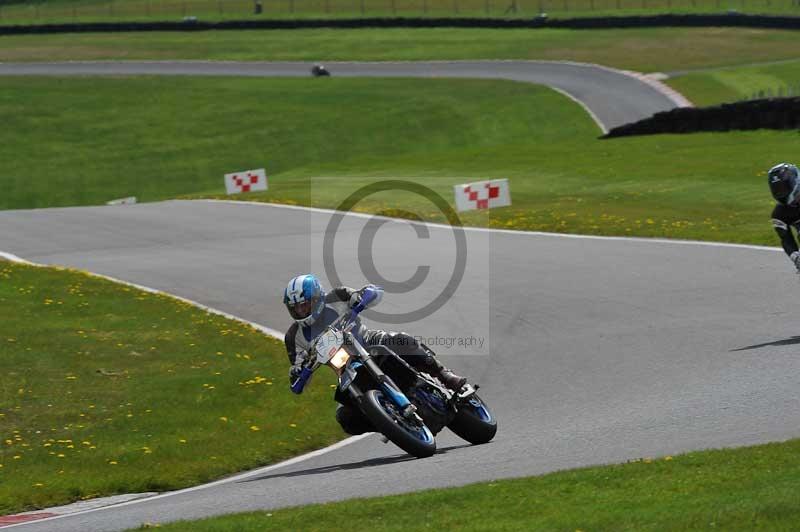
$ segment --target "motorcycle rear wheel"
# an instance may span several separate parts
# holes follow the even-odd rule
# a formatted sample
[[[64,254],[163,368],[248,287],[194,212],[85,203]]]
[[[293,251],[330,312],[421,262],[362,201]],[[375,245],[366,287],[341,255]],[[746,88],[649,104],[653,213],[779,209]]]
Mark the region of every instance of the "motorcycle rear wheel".
[[[497,421],[493,414],[486,404],[475,394],[470,398],[468,402],[460,407],[455,417],[448,425],[449,429],[461,438],[473,444],[482,444],[487,443],[493,439],[497,431]]]
[[[423,458],[431,456],[436,452],[436,442],[430,430],[424,425],[415,431],[402,417],[394,405],[380,390],[368,390],[366,394],[362,406],[363,412],[372,423],[374,427],[399,447],[410,454],[418,458]]]

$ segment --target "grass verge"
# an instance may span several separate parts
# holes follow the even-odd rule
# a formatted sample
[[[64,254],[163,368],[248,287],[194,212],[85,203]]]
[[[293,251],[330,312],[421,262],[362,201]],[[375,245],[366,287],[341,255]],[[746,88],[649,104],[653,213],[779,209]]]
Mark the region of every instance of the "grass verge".
[[[713,105],[726,102],[731,102],[759,96],[759,94],[775,96],[792,94],[796,95],[800,94],[800,60],[790,60],[757,65],[734,67],[725,67],[688,73],[669,79],[668,84],[686,96],[697,105]]]
[[[673,457],[635,460],[631,463],[566,471],[535,477],[496,481],[457,488],[433,490],[404,495],[235,515],[163,525],[165,531],[191,530],[201,532],[292,530],[322,531],[341,528],[342,516],[347,515],[347,528],[353,530],[475,530],[610,530],[793,530],[800,519],[800,506],[797,500],[797,486],[800,481],[800,467],[795,458],[800,450],[800,439],[786,442],[736,449],[695,452]]]
[[[543,12],[563,18],[603,16],[650,15],[666,13],[725,13],[730,9],[743,13],[783,15],[796,16],[800,10],[792,0],[739,0],[735,5],[714,0],[435,0],[363,0],[356,2],[349,0],[312,0],[276,2],[261,1],[261,13],[255,14],[255,0],[50,0],[43,2],[30,3],[23,0],[12,0],[0,6],[0,24],[32,24],[82,22],[162,21],[167,20],[177,21],[187,16],[193,16],[205,21],[317,18],[402,17],[459,17],[512,18],[531,17]]]
[[[332,443],[344,436],[333,418],[333,403],[326,375],[306,392],[312,397],[296,400],[286,387],[286,355],[281,342],[265,336],[250,327],[206,312],[167,296],[154,295],[72,270],[33,267],[0,261],[0,439],[0,515],[112,494],[176,489],[208,481],[226,474],[274,462]],[[321,412],[311,405],[330,405],[330,412]]]
[[[20,61],[173,59],[220,60],[305,60],[309,61],[354,60],[427,60],[513,59],[566,60],[588,62],[645,72],[668,71],[725,66],[793,58],[800,56],[800,40],[794,31],[739,28],[656,28],[615,30],[509,30],[436,28],[432,29],[393,29],[257,31],[154,32],[145,35],[126,33],[0,36],[0,62]]]
[[[210,196],[223,193],[223,173],[265,166],[271,179],[270,191],[239,198],[332,207],[357,187],[384,178],[407,178],[421,181],[452,202],[452,185],[472,180],[503,177],[511,179],[513,207],[463,215],[464,223],[494,227],[575,233],[686,238],[775,245],[775,236],[768,220],[771,203],[764,181],[767,167],[796,155],[797,132],[766,131],[653,136],[598,141],[599,130],[579,106],[549,89],[515,82],[448,80],[375,80],[335,79],[309,80],[145,78],[95,79],[7,78],[0,93],[0,112],[8,122],[0,136],[0,154],[7,163],[0,172],[2,209],[101,203],[112,198],[133,195],[147,201],[183,195]],[[358,207],[370,211],[412,207],[425,219],[440,221],[444,218],[421,199],[398,195],[371,197]],[[31,169],[44,179],[30,179]]]

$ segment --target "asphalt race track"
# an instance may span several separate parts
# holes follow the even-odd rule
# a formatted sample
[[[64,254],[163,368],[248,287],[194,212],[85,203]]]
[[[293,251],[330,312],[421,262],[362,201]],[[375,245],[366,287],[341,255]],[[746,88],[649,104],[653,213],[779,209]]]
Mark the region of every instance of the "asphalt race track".
[[[335,62],[325,64],[335,77],[434,77],[506,79],[547,85],[566,93],[586,107],[604,131],[617,126],[649,117],[656,112],[668,110],[686,103],[678,94],[667,95],[668,87],[656,84],[661,90],[656,89],[653,84],[621,71],[595,65],[564,62],[532,61],[465,61],[433,62]],[[132,61],[123,62],[4,63],[0,63],[0,76],[19,75],[51,75],[56,76],[79,75],[152,75],[310,77],[312,63],[294,62],[278,62]]]
[[[246,478],[138,503],[22,525],[24,531],[117,530],[154,522],[448,486],[711,447],[746,445],[800,436],[800,368],[796,286],[790,264],[778,249],[470,230],[466,232],[468,257],[463,280],[450,301],[434,315],[402,327],[412,333],[446,336],[485,336],[485,351],[438,349],[446,362],[482,385],[482,394],[498,416],[501,430],[491,444],[470,447],[445,430],[439,440],[440,454],[415,461],[373,435],[309,460]],[[255,204],[177,201],[116,207],[92,207],[0,212],[0,249],[35,262],[73,266],[168,291],[280,330],[290,323],[279,298],[284,284],[293,274],[320,268],[318,255],[329,213]],[[377,269],[390,280],[407,279],[421,263],[431,265],[425,295],[443,287],[453,270],[451,229],[433,226],[422,238],[408,222],[395,221],[378,228],[374,251]],[[344,282],[358,285],[364,278],[353,252],[367,219],[347,216],[336,235],[336,266]],[[387,295],[379,309],[398,312],[420,303],[417,295]]]

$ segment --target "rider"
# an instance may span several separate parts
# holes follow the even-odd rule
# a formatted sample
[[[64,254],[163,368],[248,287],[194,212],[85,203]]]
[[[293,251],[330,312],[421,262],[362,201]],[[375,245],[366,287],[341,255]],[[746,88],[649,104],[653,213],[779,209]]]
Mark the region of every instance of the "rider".
[[[784,250],[794,264],[800,275],[800,251],[796,240],[791,231],[791,227],[800,232],[800,174],[795,164],[781,163],[771,168],[768,173],[768,181],[771,192],[777,203],[772,213],[772,223],[780,238]]]
[[[310,344],[326,327],[344,313],[349,311],[360,302],[362,292],[346,287],[339,287],[326,294],[317,278],[313,275],[308,274],[294,277],[284,291],[284,303],[294,321],[285,335],[285,343],[291,367],[289,374],[290,384],[296,380],[309,356]],[[428,347],[406,333],[367,329],[358,321],[359,332],[365,346],[383,345],[391,349],[413,367],[437,378],[451,390],[458,391],[466,384],[467,379],[459,376],[443,366]],[[373,430],[369,422],[353,404],[349,404],[349,396],[336,397],[345,402],[337,407],[336,418],[345,432],[354,435]]]

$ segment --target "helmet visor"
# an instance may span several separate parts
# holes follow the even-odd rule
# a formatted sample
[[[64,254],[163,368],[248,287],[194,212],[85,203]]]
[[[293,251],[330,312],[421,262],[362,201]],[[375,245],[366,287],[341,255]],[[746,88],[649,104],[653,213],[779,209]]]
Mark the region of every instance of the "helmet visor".
[[[780,181],[773,183],[771,187],[773,196],[777,201],[781,203],[786,204],[790,203],[790,197],[794,189],[794,184],[786,180],[780,180]]]
[[[315,305],[317,297],[311,300],[307,300],[302,302],[295,303],[291,303],[287,304],[288,310],[293,319],[299,320],[307,318],[311,313]]]

